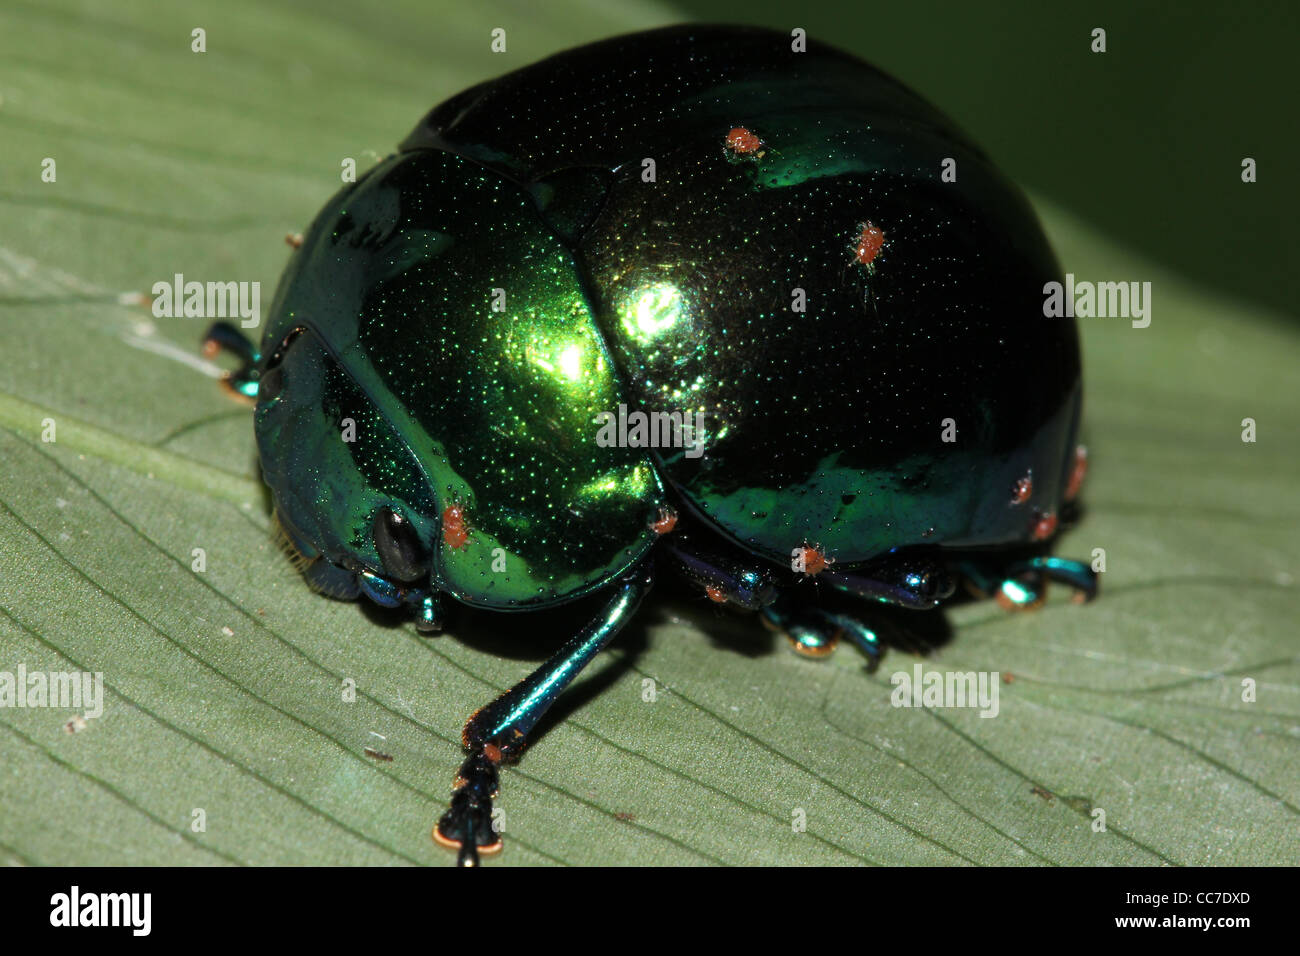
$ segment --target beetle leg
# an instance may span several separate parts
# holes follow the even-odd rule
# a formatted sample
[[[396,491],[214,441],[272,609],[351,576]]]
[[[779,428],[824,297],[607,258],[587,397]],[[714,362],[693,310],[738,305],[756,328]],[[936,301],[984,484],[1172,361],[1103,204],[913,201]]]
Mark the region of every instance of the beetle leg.
[[[1018,561],[991,569],[975,561],[962,561],[957,567],[969,592],[979,600],[995,597],[1000,606],[1007,610],[1029,610],[1039,608],[1045,599],[1047,579],[1044,573],[1029,561]]]
[[[739,560],[704,548],[687,534],[680,532],[661,539],[660,544],[671,556],[677,569],[689,581],[702,588],[710,598],[720,603],[730,603],[749,610],[758,610],[770,604],[777,596],[770,572],[746,564]]]
[[[451,805],[434,828],[433,837],[438,843],[458,850],[457,863],[462,866],[477,866],[480,853],[495,853],[502,846],[492,821],[492,801],[498,791],[498,767],[504,758],[517,755],[526,745],[528,733],[580,671],[603,649],[632,617],[653,584],[653,563],[647,560],[616,584],[611,598],[600,613],[538,669],[471,717],[463,731],[463,743],[469,755],[455,779]]]
[[[439,632],[443,629],[445,617],[440,597],[437,592],[414,592],[414,599],[408,599],[408,603],[413,605],[416,617],[415,624],[417,631],[423,634],[434,634]]]
[[[1039,556],[1013,566],[1008,575],[1013,576],[1022,568],[1037,572],[1043,577],[1063,583],[1074,589],[1073,599],[1077,604],[1093,600],[1099,592],[1099,579],[1097,573],[1087,564],[1074,560],[1052,556]]]
[[[258,384],[252,370],[260,359],[256,349],[237,327],[227,322],[216,322],[207,331],[202,341],[203,354],[210,359],[214,358],[222,351],[229,351],[243,363],[235,371],[224,373],[221,382],[222,386],[232,397],[245,402],[256,401]]]
[[[818,658],[829,656],[836,649],[843,634],[843,629],[835,623],[819,616],[806,613],[809,609],[792,606],[788,598],[782,597],[761,610],[760,615],[765,626],[785,637],[795,652],[803,657]]]
[[[1043,604],[1049,579],[1067,584],[1075,590],[1073,600],[1080,603],[1092,600],[1098,594],[1099,584],[1097,574],[1085,563],[1052,556],[1040,556],[1011,563],[991,575],[974,562],[962,562],[960,569],[968,588],[978,597],[996,596],[999,604],[1007,610],[1035,609]]]
[[[1000,583],[995,593],[998,604],[1005,610],[1035,610],[1041,607],[1045,601],[1048,581],[1045,575],[1033,569],[1022,569],[1009,574]]]
[[[876,632],[855,616],[828,611],[814,605],[797,605],[782,595],[760,612],[765,625],[786,637],[795,652],[803,656],[817,658],[829,656],[843,639],[849,639],[867,658],[869,672],[877,668],[882,652],[880,640]]]
[[[839,590],[864,599],[871,599],[912,609],[932,609],[954,592],[954,583],[946,568],[938,563],[924,559],[899,557],[888,560],[859,572],[823,571],[819,577]]]
[[[812,657],[828,657],[841,640],[848,640],[866,657],[868,673],[877,670],[886,646],[896,647],[910,653],[924,656],[930,653],[939,637],[930,637],[915,628],[923,617],[866,606],[860,613],[850,608],[847,613],[818,604],[794,604],[783,594],[775,603],[761,612],[764,624],[787,637],[797,654]]]

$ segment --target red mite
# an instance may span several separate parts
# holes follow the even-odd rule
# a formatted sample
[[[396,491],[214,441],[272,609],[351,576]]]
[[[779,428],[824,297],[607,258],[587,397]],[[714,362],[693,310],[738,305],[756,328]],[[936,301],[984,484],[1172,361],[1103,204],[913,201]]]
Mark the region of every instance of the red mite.
[[[650,525],[651,529],[660,535],[668,534],[675,528],[678,518],[676,513],[672,508],[664,506],[659,508],[656,519]]]
[[[804,574],[815,575],[825,570],[832,563],[817,547],[803,546],[801,558]]]
[[[445,509],[442,516],[443,536],[445,544],[455,550],[465,546],[468,540],[469,530],[465,520],[464,509],[462,505],[452,504]]]
[[[725,591],[718,587],[710,586],[706,588],[706,594],[708,598],[716,603],[727,603],[727,597]]]
[[[884,232],[870,222],[862,224],[862,230],[857,242],[855,257],[858,262],[864,265],[870,265],[874,260],[883,246],[884,242]]]
[[[750,155],[756,153],[763,145],[762,140],[756,135],[744,127],[735,127],[728,132],[725,142],[726,148],[737,154],[744,155]]]
[[[1042,541],[1051,537],[1058,525],[1058,519],[1055,513],[1050,512],[1036,514],[1031,530],[1033,540]]]

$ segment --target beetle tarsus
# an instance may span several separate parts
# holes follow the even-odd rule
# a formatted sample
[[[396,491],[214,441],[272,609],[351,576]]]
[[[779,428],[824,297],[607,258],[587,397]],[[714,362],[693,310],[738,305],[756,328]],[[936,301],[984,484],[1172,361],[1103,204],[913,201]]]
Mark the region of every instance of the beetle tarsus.
[[[870,624],[856,615],[829,610],[814,604],[795,605],[783,595],[761,613],[764,624],[786,637],[796,652],[803,656],[817,658],[829,656],[844,639],[856,646],[866,659],[866,668],[869,673],[875,672],[879,665],[886,641],[914,653],[925,653],[927,649],[924,644],[882,618]]]
[[[844,630],[833,622],[809,614],[807,608],[792,609],[786,599],[782,597],[761,611],[761,619],[765,625],[785,637],[794,651],[801,656],[812,658],[821,658],[830,656],[838,646]]]
[[[1081,603],[1093,600],[1099,592],[1099,576],[1090,565],[1070,559],[1053,556],[1039,556],[1029,560],[1023,565],[1040,573],[1043,577],[1065,584],[1074,589],[1074,599]]]
[[[455,788],[449,809],[440,818],[434,833],[435,840],[444,846],[457,849],[457,866],[478,866],[480,853],[494,853],[500,850],[502,843],[493,825],[492,802],[499,789],[498,764],[488,756],[483,747],[464,762],[457,775]]]
[[[1012,611],[1035,610],[1041,607],[1045,601],[1048,584],[1048,576],[1039,570],[1023,564],[1009,569],[996,591],[997,602],[1003,609]]]
[[[972,562],[963,562],[960,566],[961,575],[968,588],[978,598],[995,596],[1002,607],[1009,610],[1035,609],[1043,604],[1049,581],[1056,581],[1073,588],[1075,601],[1081,603],[1093,600],[1099,592],[1099,576],[1088,564],[1070,559],[1041,555],[989,569]]]
[[[877,628],[870,627],[864,622],[850,615],[819,611],[819,613],[839,627],[842,637],[850,641],[867,659],[866,668],[868,672],[875,672],[879,665],[883,650]]]
[[[407,602],[414,606],[416,631],[425,636],[440,633],[444,626],[444,612],[437,592],[423,592],[413,591]]]
[[[232,397],[245,402],[256,401],[258,384],[254,371],[259,356],[254,346],[239,329],[229,322],[215,322],[206,332],[202,341],[202,348],[206,357],[214,358],[222,351],[230,352],[242,363],[236,370],[225,372],[221,380],[221,386]]]

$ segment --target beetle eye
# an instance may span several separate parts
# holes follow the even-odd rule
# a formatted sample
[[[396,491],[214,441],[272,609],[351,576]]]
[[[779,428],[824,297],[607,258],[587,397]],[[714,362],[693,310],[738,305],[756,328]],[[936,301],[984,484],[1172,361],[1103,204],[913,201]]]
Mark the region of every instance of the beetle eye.
[[[374,524],[374,538],[377,551],[388,574],[399,581],[408,582],[415,581],[427,574],[428,568],[426,553],[416,531],[405,517],[386,506],[377,512]]]

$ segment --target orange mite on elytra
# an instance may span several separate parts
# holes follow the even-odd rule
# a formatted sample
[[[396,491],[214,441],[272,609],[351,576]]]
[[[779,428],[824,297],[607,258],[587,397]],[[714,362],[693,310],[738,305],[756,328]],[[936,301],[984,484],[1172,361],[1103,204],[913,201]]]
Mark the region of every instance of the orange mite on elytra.
[[[730,130],[726,137],[725,144],[727,149],[734,153],[742,155],[750,155],[758,152],[763,144],[761,139],[749,130],[743,127],[737,127]]]
[[[861,233],[857,241],[855,252],[856,261],[864,265],[871,265],[884,245],[884,235],[883,231],[868,221],[863,224]]]
[[[820,573],[833,563],[833,559],[829,559],[819,548],[804,545],[800,557],[803,572],[809,575],[815,575]]]
[[[726,593],[721,587],[709,586],[705,590],[709,599],[716,603],[727,603],[727,598]]]
[[[1057,528],[1058,522],[1057,515],[1053,512],[1037,513],[1031,528],[1031,536],[1034,541],[1042,541],[1050,538]]]
[[[675,528],[678,518],[675,510],[670,507],[664,506],[659,508],[656,518],[650,524],[651,529],[660,535],[668,534]]]
[[[465,546],[468,540],[469,530],[465,520],[464,507],[458,504],[452,504],[445,509],[442,516],[443,538],[446,545],[454,549],[458,549]]]

